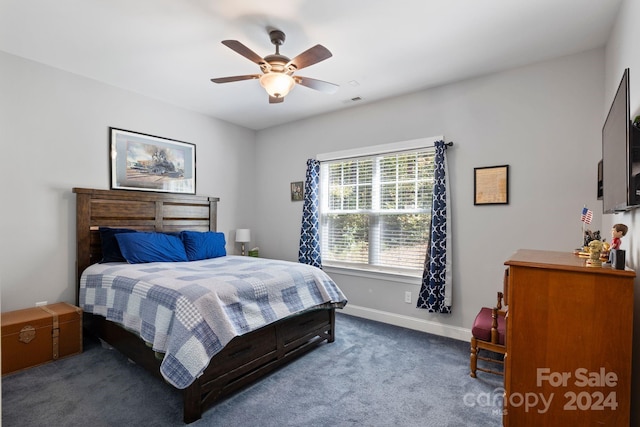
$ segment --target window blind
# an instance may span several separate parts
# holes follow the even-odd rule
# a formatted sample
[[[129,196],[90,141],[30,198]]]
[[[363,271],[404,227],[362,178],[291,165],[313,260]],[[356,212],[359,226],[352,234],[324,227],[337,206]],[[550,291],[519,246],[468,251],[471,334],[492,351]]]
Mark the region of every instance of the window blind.
[[[434,150],[430,147],[405,151],[387,152],[378,154],[325,161],[321,163],[321,203],[320,208],[321,230],[321,245],[323,264],[418,275],[422,273],[429,236],[433,179]]]

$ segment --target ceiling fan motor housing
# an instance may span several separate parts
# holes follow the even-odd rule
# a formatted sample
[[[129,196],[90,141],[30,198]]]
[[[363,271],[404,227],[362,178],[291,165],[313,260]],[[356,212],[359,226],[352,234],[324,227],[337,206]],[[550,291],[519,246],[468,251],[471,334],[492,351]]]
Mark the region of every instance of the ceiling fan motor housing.
[[[285,40],[285,33],[279,30],[273,30],[269,33],[271,41],[275,46],[279,46],[283,44]]]

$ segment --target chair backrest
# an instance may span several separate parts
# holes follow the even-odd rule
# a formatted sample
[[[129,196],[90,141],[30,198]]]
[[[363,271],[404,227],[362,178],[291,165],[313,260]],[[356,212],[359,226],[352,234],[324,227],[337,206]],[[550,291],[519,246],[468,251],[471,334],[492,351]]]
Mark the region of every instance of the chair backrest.
[[[503,297],[504,305],[507,306],[509,305],[509,301],[508,297],[509,293],[509,270],[510,269],[506,268],[504,273],[503,282]]]

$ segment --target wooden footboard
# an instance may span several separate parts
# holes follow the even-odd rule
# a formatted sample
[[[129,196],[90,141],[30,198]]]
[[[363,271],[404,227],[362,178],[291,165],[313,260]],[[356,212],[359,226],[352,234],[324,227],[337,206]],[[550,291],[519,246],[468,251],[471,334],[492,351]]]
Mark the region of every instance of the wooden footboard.
[[[331,342],[335,341],[335,308],[323,308],[308,311],[286,318],[234,339],[219,353],[214,356],[204,373],[183,392],[184,406],[184,423],[190,423],[200,419],[203,412],[222,398],[263,377],[282,365],[316,347],[324,341]],[[85,314],[85,326],[94,334],[121,352],[130,359],[160,378],[160,360],[156,358],[155,354],[140,338],[100,316]]]

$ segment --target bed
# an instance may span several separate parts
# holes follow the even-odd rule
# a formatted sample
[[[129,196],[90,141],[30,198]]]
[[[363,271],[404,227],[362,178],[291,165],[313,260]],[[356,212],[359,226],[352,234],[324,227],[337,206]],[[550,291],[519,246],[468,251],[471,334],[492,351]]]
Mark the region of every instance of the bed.
[[[321,270],[295,263],[235,256],[225,256],[197,261],[147,264],[99,263],[103,258],[100,227],[124,228],[152,234],[174,235],[179,232],[208,234],[217,230],[217,198],[178,194],[73,188],[76,195],[77,287],[76,303],[85,310],[84,324],[86,329],[155,375],[183,391],[183,419],[186,424],[200,419],[204,411],[223,398],[325,342],[335,341],[335,309],[345,306],[346,300],[338,288]],[[172,275],[189,280],[186,293],[174,288],[169,288],[170,307],[176,308],[170,321],[157,316],[159,324],[150,326],[148,322],[133,321],[125,314],[114,315],[103,299],[95,296],[110,278],[121,290],[126,288],[129,307],[139,305],[140,284],[146,284],[148,276],[159,282],[149,284],[155,291],[160,286],[172,287],[168,281]],[[240,305],[223,303],[221,307],[212,307],[215,301],[238,297],[245,282],[248,287],[263,289],[263,285],[255,285],[257,277],[291,276],[308,278],[309,273],[327,285],[327,290],[295,291],[295,304],[286,301],[288,309],[256,303],[259,315]],[[232,278],[235,295],[200,298],[207,304],[198,303],[192,296],[195,283],[206,287],[204,280],[208,269]],[[184,329],[196,329],[188,322],[197,317],[207,331],[196,338],[184,335]],[[223,313],[231,313],[232,320],[224,319],[216,325],[206,316],[221,319]],[[123,279],[124,269],[135,268]],[[211,286],[218,287],[220,278],[216,278]],[[214,337],[214,342],[207,339],[204,335]],[[265,287],[263,295],[272,292]]]

